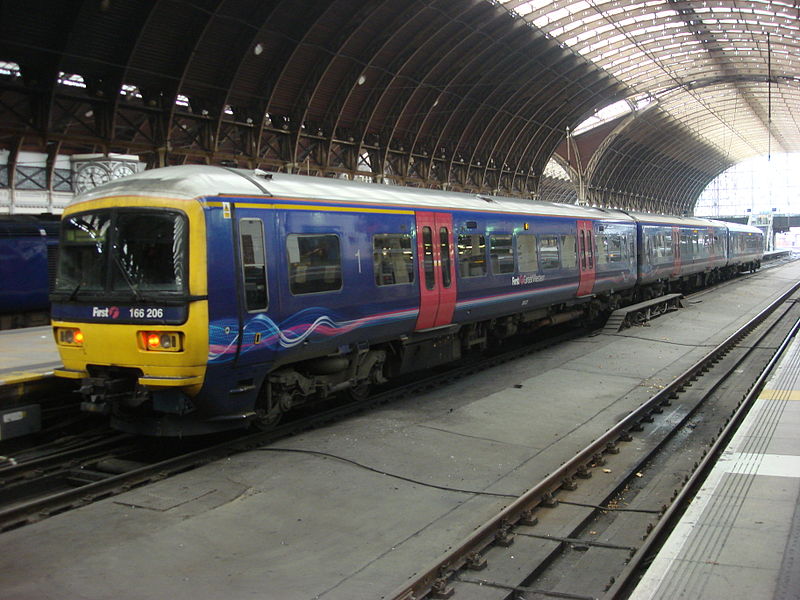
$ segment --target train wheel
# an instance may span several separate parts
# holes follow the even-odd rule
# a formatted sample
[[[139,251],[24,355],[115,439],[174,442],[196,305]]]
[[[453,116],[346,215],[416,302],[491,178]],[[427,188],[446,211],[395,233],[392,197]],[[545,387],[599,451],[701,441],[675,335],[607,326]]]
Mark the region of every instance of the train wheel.
[[[369,381],[362,381],[356,385],[351,387],[347,389],[347,393],[350,398],[355,401],[363,401],[369,396],[371,387]]]
[[[283,416],[284,412],[281,407],[280,403],[271,390],[270,384],[266,381],[262,386],[255,407],[255,420],[252,422],[255,428],[261,430],[268,430],[273,428],[279,423]]]

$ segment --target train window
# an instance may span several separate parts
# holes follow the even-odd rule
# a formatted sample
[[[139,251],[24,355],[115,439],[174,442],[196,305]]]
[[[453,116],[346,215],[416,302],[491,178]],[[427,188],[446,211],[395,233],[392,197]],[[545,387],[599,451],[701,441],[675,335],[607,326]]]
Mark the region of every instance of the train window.
[[[486,245],[484,235],[474,234],[463,234],[458,236],[458,259],[460,276],[464,278],[482,276],[486,275]]]
[[[332,234],[320,234],[316,235],[290,234],[287,238],[287,250],[289,263],[290,290],[294,295],[340,290],[342,286],[342,272],[339,236]]]
[[[80,292],[103,290],[128,295],[141,301],[141,292],[180,293],[187,288],[188,225],[185,215],[173,211],[141,209],[114,209],[70,216],[64,222],[55,290],[59,292],[69,291],[71,300]]]
[[[115,222],[115,243],[113,261],[117,268],[112,268],[111,291],[127,291],[133,288],[139,291],[153,291],[176,292],[182,291],[186,284],[187,225],[185,217],[176,212],[149,211],[120,211]]]
[[[377,286],[413,283],[414,279],[412,244],[411,236],[407,234],[380,234],[373,237],[373,260],[375,280]]]
[[[104,211],[96,213],[88,213],[71,216],[64,220],[58,269],[55,286],[58,291],[87,290],[101,290],[105,288],[105,270],[106,264],[104,258],[108,254],[107,241],[111,220],[111,212]]]
[[[451,270],[450,247],[450,241],[449,230],[445,227],[440,227],[440,254],[442,273],[442,279],[444,288],[450,287],[451,283]]]
[[[762,237],[758,235],[749,234],[743,239],[745,246],[746,252],[751,253],[756,253],[761,251]]]
[[[597,264],[604,264],[610,261],[610,251],[609,247],[611,236],[603,234],[596,235],[597,251]]]
[[[680,252],[682,257],[686,259],[690,258],[692,255],[691,248],[692,250],[692,244],[691,235],[684,232],[680,234]]]
[[[552,235],[540,236],[539,245],[539,253],[541,261],[541,268],[544,270],[553,269],[557,269],[561,267],[559,255],[558,242],[558,236]]]
[[[576,236],[572,235],[561,235],[561,267],[568,269],[577,269],[577,248],[576,244],[577,240]]]
[[[511,235],[492,235],[490,238],[490,253],[492,268],[492,273],[496,275],[514,272],[514,264],[513,243]]]
[[[581,246],[581,270],[585,270],[588,268],[587,257],[587,239],[585,230],[579,230]]]
[[[530,272],[534,272],[538,271],[538,257],[536,236],[532,234],[519,234],[517,237],[517,257],[519,271],[523,273]]]
[[[622,240],[619,235],[610,235],[606,237],[606,245],[605,249],[607,262],[611,263],[622,262],[623,258],[623,251]],[[598,256],[598,261],[600,260],[601,256]]]
[[[429,226],[425,226],[422,231],[423,253],[423,263],[426,288],[430,290],[434,289],[435,285],[434,260],[433,257],[433,246],[432,231]]]
[[[245,296],[245,303],[247,311],[263,310],[267,308],[267,292],[265,250],[263,224],[260,219],[241,219],[239,223],[242,264],[242,273]]]
[[[674,253],[674,248],[675,242],[673,239],[673,235],[671,232],[669,233],[662,234],[658,237],[660,238],[661,246],[659,256],[669,258],[673,257]]]

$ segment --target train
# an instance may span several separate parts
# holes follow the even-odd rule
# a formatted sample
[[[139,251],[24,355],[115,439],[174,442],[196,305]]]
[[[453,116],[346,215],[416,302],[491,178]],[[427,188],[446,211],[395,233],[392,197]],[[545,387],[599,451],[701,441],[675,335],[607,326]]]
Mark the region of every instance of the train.
[[[592,319],[623,305],[725,279],[760,266],[765,243],[758,228],[689,217],[674,217],[472,194],[212,166],[186,165],[150,170],[102,185],[76,198],[63,212],[56,286],[51,296],[53,334],[64,365],[57,376],[80,380],[83,410],[107,415],[116,429],[147,435],[184,436],[247,426],[272,428],[286,412],[303,403],[343,393],[362,398],[374,386],[418,370],[453,362],[519,334],[534,335],[541,327],[578,319]]]
[[[49,298],[55,270],[59,233],[59,218],[54,215],[3,215],[0,219],[0,300],[0,330],[35,325],[47,325],[49,321]]]

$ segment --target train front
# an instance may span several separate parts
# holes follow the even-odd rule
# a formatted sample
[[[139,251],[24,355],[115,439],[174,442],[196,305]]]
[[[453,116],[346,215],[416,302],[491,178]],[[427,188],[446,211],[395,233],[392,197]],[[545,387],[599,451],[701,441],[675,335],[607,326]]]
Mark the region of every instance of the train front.
[[[124,430],[153,434],[174,434],[164,420],[152,417],[166,415],[178,421],[196,410],[195,398],[203,384],[208,350],[208,321],[204,215],[202,205],[196,200],[96,194],[67,208],[63,216],[55,290],[51,295],[53,333],[64,365],[55,375],[81,380],[82,410],[110,415],[114,426]]]

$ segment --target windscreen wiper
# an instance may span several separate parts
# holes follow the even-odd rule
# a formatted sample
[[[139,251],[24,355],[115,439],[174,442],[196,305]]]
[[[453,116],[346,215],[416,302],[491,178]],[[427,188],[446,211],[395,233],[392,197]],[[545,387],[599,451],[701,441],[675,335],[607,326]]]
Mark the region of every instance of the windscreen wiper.
[[[68,296],[67,301],[68,302],[72,302],[75,298],[78,292],[82,287],[84,282],[81,280]]]
[[[123,276],[126,283],[130,289],[133,293],[135,297],[138,302],[143,302],[144,300],[141,294],[133,283],[129,275],[125,269],[118,255],[112,252],[113,259],[115,264]]]

